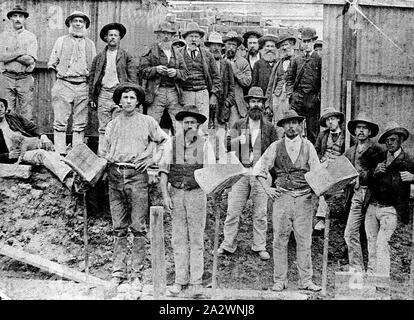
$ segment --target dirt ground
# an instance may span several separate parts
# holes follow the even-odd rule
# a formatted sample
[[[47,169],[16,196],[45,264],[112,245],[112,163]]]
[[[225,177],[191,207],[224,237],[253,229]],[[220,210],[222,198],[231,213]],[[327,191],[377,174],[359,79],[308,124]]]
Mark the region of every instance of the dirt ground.
[[[54,177],[43,168],[35,168],[32,177],[27,181],[12,179],[0,179],[0,242],[26,250],[80,271],[84,271],[83,232],[83,198],[74,196]],[[252,232],[251,203],[248,203],[242,215],[238,239],[238,249],[234,254],[218,258],[218,286],[222,288],[264,290],[270,289],[273,283],[273,260],[262,261],[251,250]],[[112,252],[112,232],[108,204],[103,192],[104,187],[101,183],[97,189],[90,192],[88,198],[89,219],[88,226],[90,248],[90,274],[106,280],[110,280]],[[334,299],[334,272],[347,270],[347,252],[343,235],[347,217],[344,211],[344,194],[339,194],[328,200],[332,211],[328,272],[328,289],[326,298],[319,293],[311,294],[309,299]],[[410,275],[411,227],[399,225],[392,239],[391,299],[410,299],[410,295],[408,283]],[[0,255],[0,277],[53,280],[56,276],[6,257]],[[214,240],[214,217],[213,204],[209,201],[205,238],[205,271],[202,284],[207,285],[211,283]],[[171,218],[167,213],[164,218],[167,284],[172,284],[174,280],[174,268],[171,244]],[[314,235],[312,246],[312,253],[315,283],[321,284],[323,241],[322,235]],[[298,274],[295,264],[295,241],[292,235],[289,245],[289,255],[288,289],[297,289]],[[143,272],[144,284],[150,284],[152,277],[149,240],[146,245],[148,253]],[[153,183],[150,187],[150,205],[161,205],[158,187]],[[227,201],[224,196],[219,206],[221,220],[219,238],[221,243],[223,237],[222,231]],[[272,222],[269,214],[267,240],[267,249],[272,256]],[[363,233],[362,238],[364,257],[366,261],[366,240]]]

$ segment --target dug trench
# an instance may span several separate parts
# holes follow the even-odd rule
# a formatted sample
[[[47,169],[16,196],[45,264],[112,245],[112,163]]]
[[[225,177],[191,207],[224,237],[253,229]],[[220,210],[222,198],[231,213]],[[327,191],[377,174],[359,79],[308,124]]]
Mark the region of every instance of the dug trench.
[[[56,178],[43,168],[33,167],[32,175],[28,180],[8,179],[0,179],[0,243],[18,248],[80,271],[84,271],[83,212],[83,196],[72,195]],[[237,250],[233,255],[219,257],[217,282],[219,288],[270,290],[273,282],[273,259],[263,261],[251,251],[252,233],[252,206],[249,200],[240,219]],[[112,232],[108,201],[105,192],[105,183],[101,181],[88,195],[88,233],[90,249],[89,266],[90,274],[108,281],[111,275],[112,243]],[[347,270],[348,261],[345,241],[343,237],[347,216],[344,210],[344,197],[342,193],[328,199],[331,210],[331,225],[328,261],[328,279],[327,294],[324,298],[320,293],[309,294],[309,299],[333,299],[335,290],[335,272]],[[409,291],[411,238],[411,226],[399,225],[391,240],[391,299],[410,299]],[[223,225],[226,213],[227,197],[223,196],[217,207],[209,200],[205,236],[205,270],[202,283],[207,286],[211,283],[212,277],[214,238],[215,206],[220,212],[219,244],[223,239]],[[41,270],[37,268],[0,255],[0,278],[17,278],[39,280],[57,280],[56,275]],[[164,220],[167,285],[174,283],[174,272],[173,251],[171,245],[171,216],[165,212]],[[315,234],[312,238],[312,257],[315,283],[321,284],[323,241],[323,235]],[[296,264],[296,245],[292,234],[288,247],[288,289],[297,290],[298,274]],[[150,245],[149,239],[147,245],[147,256],[143,271],[143,284],[152,284]],[[153,182],[149,187],[149,200],[151,206],[162,205],[161,197],[157,183]],[[272,215],[268,214],[267,249],[272,257]],[[367,255],[366,240],[362,229],[362,242],[365,264]],[[32,292],[31,296],[36,298],[36,292]]]

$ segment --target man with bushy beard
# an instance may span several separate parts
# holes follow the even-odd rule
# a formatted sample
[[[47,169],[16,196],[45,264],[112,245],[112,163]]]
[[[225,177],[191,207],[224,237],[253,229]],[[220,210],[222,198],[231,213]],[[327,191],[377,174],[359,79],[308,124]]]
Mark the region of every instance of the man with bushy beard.
[[[278,42],[278,38],[274,35],[268,33],[259,39],[259,45],[261,49],[261,59],[255,63],[253,70],[252,79],[252,86],[258,86],[262,88],[263,92],[266,92],[272,69],[277,57],[276,44]]]
[[[252,78],[250,66],[246,59],[240,56],[236,55],[237,49],[242,43],[243,39],[234,31],[229,31],[223,39],[225,46],[225,59],[230,62],[235,79],[235,104],[231,108],[230,116],[229,121],[229,126],[231,127],[241,118],[246,117],[247,113],[247,105],[244,99],[244,90],[250,87]]]
[[[262,185],[255,178],[251,173],[253,167],[265,151],[277,138],[277,134],[273,125],[265,120],[263,116],[264,102],[266,100],[260,87],[252,87],[245,98],[248,104],[248,117],[240,120],[235,123],[231,131],[228,146],[229,151],[234,151],[242,164],[249,172],[233,185],[228,196],[228,206],[226,219],[224,225],[224,239],[218,251],[219,254],[231,254],[235,252],[237,248],[236,236],[238,232],[240,217],[248,199],[251,198],[253,203],[253,238],[252,251],[257,253],[261,260],[268,260],[270,256],[266,249],[267,215],[267,208],[268,198]],[[268,181],[270,187],[270,176]]]
[[[249,63],[252,71],[256,62],[260,60],[261,57],[259,49],[259,40],[263,35],[258,31],[252,30],[243,34],[243,38],[244,40],[243,44],[247,49],[247,54],[245,57]]]
[[[69,29],[69,34],[59,37],[56,41],[52,50],[48,63],[48,67],[51,71],[51,75],[53,86],[51,91],[52,99],[52,105],[54,112],[54,138],[55,150],[60,154],[66,154],[66,134],[68,123],[68,119],[72,113],[73,119],[72,129],[73,133],[72,146],[83,143],[84,137],[84,131],[88,122],[88,114],[89,92],[88,79],[93,59],[96,55],[96,50],[94,42],[86,37],[86,30],[90,25],[90,20],[88,16],[82,12],[75,11],[65,19],[65,24]]]
[[[168,113],[172,121],[175,133],[176,129],[175,116],[182,109],[181,105],[184,104],[181,83],[188,78],[188,71],[181,53],[171,45],[173,36],[176,32],[175,27],[172,23],[165,22],[160,24],[154,32],[157,37],[157,42],[142,56],[139,68],[143,78],[147,80],[145,89],[146,97],[146,102],[148,105],[148,115],[151,115],[159,124],[165,109]]]

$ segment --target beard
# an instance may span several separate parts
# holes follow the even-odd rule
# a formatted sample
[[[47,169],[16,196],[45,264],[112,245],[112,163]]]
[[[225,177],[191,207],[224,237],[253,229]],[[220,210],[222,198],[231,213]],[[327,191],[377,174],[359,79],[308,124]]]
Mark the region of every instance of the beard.
[[[86,27],[84,26],[80,29],[76,29],[76,31],[72,25],[69,28],[69,34],[70,34],[77,37],[85,37],[87,32],[86,29]]]
[[[188,129],[184,131],[184,135],[186,140],[191,141],[191,142],[194,141],[198,134],[198,130],[196,129]]]
[[[259,50],[257,48],[253,47],[251,47],[248,51],[249,55],[254,56],[256,56],[258,54]]]
[[[275,61],[276,59],[276,53],[272,51],[268,51],[263,53],[261,58],[266,61],[271,62]]]
[[[248,114],[251,119],[256,121],[261,119],[262,115],[262,110],[259,108],[255,107],[250,109],[249,108]]]
[[[234,50],[226,50],[226,57],[230,59],[233,59],[235,57],[236,53],[236,51]]]
[[[215,60],[219,60],[221,57],[221,51],[220,49],[216,49],[214,50],[210,50],[210,52],[213,56]]]

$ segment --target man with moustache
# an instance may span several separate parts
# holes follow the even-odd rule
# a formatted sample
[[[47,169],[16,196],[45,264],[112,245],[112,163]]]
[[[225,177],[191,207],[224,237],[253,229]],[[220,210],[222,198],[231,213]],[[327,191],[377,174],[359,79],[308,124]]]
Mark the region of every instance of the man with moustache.
[[[275,35],[267,34],[259,39],[259,45],[261,49],[261,59],[255,63],[253,70],[252,77],[252,86],[258,86],[262,88],[263,92],[266,92],[272,70],[275,63],[277,57],[276,46],[278,39]]]
[[[344,155],[348,158],[358,172],[359,175],[355,182],[349,186],[346,191],[346,209],[349,213],[345,230],[344,238],[348,248],[349,268],[349,272],[363,272],[364,268],[362,252],[360,240],[360,228],[365,216],[369,198],[368,182],[370,173],[375,169],[376,164],[374,160],[383,149],[379,144],[372,141],[371,138],[375,137],[378,133],[379,129],[378,125],[371,120],[365,112],[360,112],[356,119],[349,121],[347,127],[350,134],[355,136],[357,141],[356,144],[346,150]]]
[[[314,144],[319,133],[320,103],[321,73],[322,62],[321,58],[314,50],[314,44],[317,38],[316,31],[312,28],[304,28],[301,33],[302,46],[304,49],[304,54],[296,57],[292,60],[286,72],[286,94],[291,108],[301,115],[305,117],[306,121],[306,137]]]
[[[237,121],[230,132],[230,139],[228,147],[231,151],[235,151],[237,156],[244,167],[248,169],[249,173],[233,185],[228,196],[228,206],[226,219],[224,223],[224,239],[218,251],[221,254],[231,254],[235,252],[237,248],[236,239],[239,227],[240,217],[248,199],[252,198],[253,208],[252,216],[253,220],[253,236],[252,251],[257,253],[261,260],[268,260],[270,256],[266,249],[267,215],[267,210],[268,198],[263,187],[255,178],[251,173],[254,165],[265,151],[277,138],[277,134],[273,125],[265,120],[263,116],[264,102],[266,100],[260,87],[251,87],[248,94],[245,98],[248,104],[248,117]],[[266,181],[270,186],[270,178]]]
[[[320,57],[322,57],[323,47],[323,41],[321,40],[316,40],[314,46],[314,50],[317,52]]]
[[[154,32],[156,34],[157,40],[141,58],[140,68],[143,78],[147,80],[145,89],[146,91],[146,102],[148,106],[147,114],[152,116],[159,124],[165,109],[172,120],[174,131],[176,131],[175,115],[183,108],[181,106],[184,102],[182,88],[182,83],[187,79],[188,71],[181,53],[171,45],[173,37],[176,32],[174,24],[170,22],[162,22]]]
[[[301,134],[304,117],[300,116],[293,110],[287,110],[283,118],[278,121],[277,125],[284,127],[285,134],[284,138],[271,144],[254,167],[253,174],[261,184],[268,196],[273,200],[273,234],[274,280],[273,291],[281,291],[287,288],[288,258],[288,252],[287,248],[291,232],[294,232],[296,244],[296,263],[298,267],[300,281],[299,288],[303,290],[320,291],[321,287],[312,282],[313,271],[311,254],[312,234],[312,225],[313,211],[316,198],[305,178],[305,173],[319,168],[320,164],[316,151],[309,140],[302,138]],[[275,187],[271,187],[266,181],[270,170],[274,170],[276,174]]]
[[[259,49],[259,39],[263,36],[260,32],[255,30],[251,30],[243,34],[243,38],[244,40],[243,45],[247,48],[247,52],[246,59],[250,65],[251,70],[253,73],[253,69],[256,62],[260,60],[261,57]]]
[[[223,39],[225,46],[225,52],[224,56],[226,60],[230,62],[235,79],[235,104],[231,108],[229,123],[229,127],[232,128],[236,121],[241,120],[239,119],[247,116],[247,105],[244,99],[244,90],[250,87],[252,78],[250,66],[246,59],[240,56],[236,55],[237,49],[242,43],[243,39],[234,31],[229,31]]]
[[[182,83],[183,93],[183,105],[195,105],[199,108],[199,112],[207,117],[208,122],[201,125],[202,130],[206,130],[209,122],[209,116],[210,110],[217,110],[218,97],[221,95],[222,88],[221,87],[220,75],[217,69],[216,63],[211,53],[205,48],[201,46],[202,39],[205,33],[196,22],[187,23],[187,28],[182,35],[186,43],[186,47],[183,47],[180,51],[183,55],[185,64],[188,70],[188,78]]]
[[[266,92],[266,96],[268,99],[266,102],[266,108],[269,108],[267,113],[271,119],[267,119],[276,126],[276,124],[283,116],[284,112],[288,110],[289,106],[286,95],[286,83],[285,78],[286,72],[289,66],[294,53],[294,46],[296,42],[296,38],[289,35],[282,35],[279,39],[276,45],[279,50],[279,56],[280,58],[274,65],[271,72]],[[281,139],[284,133],[283,128],[277,126],[278,137]]]
[[[30,14],[20,6],[18,5],[7,13],[7,17],[12,23],[12,31],[3,31],[0,35],[0,96],[5,98],[8,102],[10,110],[25,117],[29,120],[33,120],[33,108],[32,103],[34,88],[34,79],[32,75],[37,57],[38,45],[36,37],[33,33],[25,29],[24,25],[26,20]]]
[[[84,139],[84,133],[88,120],[88,114],[89,92],[88,79],[93,59],[96,55],[96,50],[94,42],[86,37],[86,30],[90,25],[90,18],[84,13],[79,11],[75,11],[65,19],[65,24],[69,30],[69,34],[59,37],[56,41],[52,50],[48,63],[48,67],[51,72],[51,79],[54,84],[51,91],[52,99],[52,105],[54,113],[54,142],[56,151],[60,154],[66,154],[66,134],[69,116],[72,115],[73,119],[72,129],[73,133],[72,140],[72,146],[82,143]]]
[[[137,82],[137,75],[136,64],[133,57],[127,52],[120,48],[120,42],[127,32],[125,26],[119,23],[111,23],[104,26],[100,32],[100,38],[107,44],[103,51],[98,54],[93,60],[89,77],[89,95],[90,107],[98,112],[99,129],[98,127],[99,137],[98,156],[101,152],[106,127],[109,121],[116,117],[120,112],[120,107],[115,104],[112,98],[115,88],[119,83],[128,82]]]
[[[214,121],[217,117],[217,124],[221,127],[227,128],[228,121],[230,117],[231,107],[235,102],[235,94],[234,92],[235,82],[231,64],[228,60],[222,58],[222,49],[224,46],[221,35],[216,32],[211,32],[208,37],[207,41],[205,41],[205,45],[213,56],[216,62],[217,68],[220,75],[222,88],[221,94],[218,98],[217,111],[217,116],[215,117],[214,113],[211,113],[209,119],[210,123],[208,128],[215,128]]]

